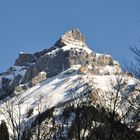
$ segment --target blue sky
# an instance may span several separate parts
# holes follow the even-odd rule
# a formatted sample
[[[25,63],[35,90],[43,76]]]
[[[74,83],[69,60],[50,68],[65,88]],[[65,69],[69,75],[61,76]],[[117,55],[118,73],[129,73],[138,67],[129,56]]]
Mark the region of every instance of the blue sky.
[[[86,38],[88,44],[90,48],[94,51],[101,53],[105,53],[110,54],[121,63],[125,61],[130,61],[132,58],[128,48],[129,46],[135,43],[137,44],[140,38],[140,0],[68,0],[70,1],[62,0],[0,0],[0,72],[4,71],[14,64],[15,59],[17,58],[20,51],[25,52],[35,52],[47,48],[51,47],[60,36],[66,31],[73,28],[79,28]]]

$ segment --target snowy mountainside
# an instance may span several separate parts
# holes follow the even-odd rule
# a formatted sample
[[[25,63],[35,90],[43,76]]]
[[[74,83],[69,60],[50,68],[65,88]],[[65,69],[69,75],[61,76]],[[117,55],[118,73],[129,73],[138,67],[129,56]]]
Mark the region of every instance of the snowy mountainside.
[[[116,81],[118,77],[115,75],[92,75],[91,73],[81,74],[79,70],[79,66],[77,65],[63,72],[58,75],[51,78],[49,78],[24,92],[17,94],[15,97],[11,98],[8,97],[6,100],[12,100],[10,101],[14,103],[13,105],[17,105],[18,101],[22,102],[21,107],[22,114],[25,115],[27,109],[31,108],[35,109],[39,101],[40,97],[42,97],[43,103],[46,107],[50,108],[54,106],[56,106],[60,103],[68,101],[78,97],[78,96],[82,96],[82,94],[86,94],[86,92],[93,91],[96,89],[100,89],[102,92],[102,94],[106,93],[112,90],[113,90],[113,85],[117,84],[117,81]],[[138,81],[134,78],[132,79],[131,77],[127,76],[128,77],[124,77],[124,78],[127,83],[127,87],[135,85]],[[1,101],[1,106],[3,103],[3,101]],[[105,96],[110,96],[108,95],[104,95],[105,98]],[[15,99],[18,98],[18,100]]]
[[[3,113],[6,112],[2,109],[5,109],[7,102],[11,104],[14,109],[14,112],[17,113],[20,105],[20,119],[23,128],[27,125],[31,125],[32,121],[30,123],[30,119],[35,118],[38,114],[38,107],[41,103],[41,112],[42,114],[44,110],[48,110],[55,107],[56,109],[55,113],[53,114],[59,116],[67,106],[67,102],[73,103],[76,105],[81,103],[79,102],[81,102],[89,100],[89,96],[92,101],[92,105],[96,107],[98,105],[106,107],[106,108],[113,109],[113,104],[114,102],[109,98],[116,97],[116,95],[111,95],[111,91],[115,90],[114,89],[114,85],[117,85],[118,76],[116,75],[94,75],[91,73],[81,73],[79,70],[80,65],[77,65],[63,72],[58,75],[51,78],[49,78],[24,92],[20,93],[17,95],[11,98],[8,97],[5,101],[1,101],[0,104],[1,110]],[[120,116],[124,114],[125,114],[130,105],[130,103],[126,101],[123,101],[118,107],[117,114],[118,112]],[[130,87],[135,85],[138,81],[136,79],[129,76],[126,76],[122,78],[125,80],[126,84],[125,90],[126,90]],[[124,97],[124,96],[120,94],[119,96],[118,102],[122,101]],[[136,100],[139,95],[138,93],[134,95],[133,96],[133,100],[137,101]],[[30,110],[33,109],[32,115],[28,118],[28,111]],[[0,115],[0,120],[4,120],[7,121],[4,115]],[[95,102],[95,98],[91,98],[97,93],[98,96]],[[129,125],[129,121],[133,118],[128,118],[127,122]],[[12,134],[11,128],[9,126],[9,131]],[[18,121],[19,116],[15,116],[15,117]],[[132,95],[128,95],[131,99],[132,99]],[[138,106],[137,102],[135,106]],[[82,97],[82,101],[80,101],[81,99]],[[60,123],[62,122],[57,122]]]
[[[132,73],[123,72],[118,62],[109,55],[101,54],[92,51],[87,45],[84,37],[78,29],[74,29],[62,35],[58,41],[50,48],[33,54],[25,53],[20,53],[16,61],[14,66],[10,68],[7,72],[1,74],[0,77],[0,121],[4,120],[6,122],[11,138],[25,140],[23,137],[25,132],[27,136],[26,128],[30,129],[30,135],[32,135],[32,140],[36,140],[35,136],[38,131],[39,126],[43,124],[39,137],[43,136],[44,132],[46,137],[41,140],[54,139],[61,139],[61,135],[63,135],[64,139],[68,139],[71,135],[74,140],[77,136],[74,131],[80,132],[79,137],[83,137],[83,139],[93,139],[92,131],[95,126],[101,127],[108,131],[104,133],[109,133],[110,129],[113,127],[110,121],[113,113],[116,123],[118,123],[119,127],[123,128],[127,134],[136,132],[132,130],[139,130],[140,126],[135,122],[139,121],[140,81],[133,77]],[[77,117],[82,121],[80,128],[77,128]],[[117,133],[122,134],[118,127],[114,129],[114,136]],[[85,127],[88,118],[90,121],[89,125]],[[79,115],[77,115],[77,109],[81,109]],[[60,127],[63,127],[63,129],[60,136]],[[101,139],[97,134],[96,138]],[[49,110],[54,111],[49,114]],[[8,118],[12,116],[13,120]],[[86,113],[90,116],[85,116]],[[84,111],[82,107],[86,108]]]
[[[32,79],[39,75],[39,73],[43,71],[47,73],[47,77],[52,77],[70,68],[74,65],[81,65],[85,66],[89,68],[90,66],[91,71],[95,74],[104,74],[115,73],[117,74],[122,72],[118,62],[114,60],[113,59],[110,55],[100,54],[97,53],[92,51],[87,45],[84,37],[77,28],[74,30],[70,31],[61,36],[61,37],[54,45],[54,46],[48,49],[44,49],[43,51],[37,52],[32,54],[28,53],[19,53],[19,57],[16,59],[15,64],[14,66],[9,68],[5,73],[0,74],[0,96],[4,97],[11,94],[14,94],[15,87],[22,84],[25,88],[29,88],[33,85],[31,82]],[[104,71],[104,67],[106,67],[106,71]],[[6,88],[4,87],[8,87],[8,91]]]

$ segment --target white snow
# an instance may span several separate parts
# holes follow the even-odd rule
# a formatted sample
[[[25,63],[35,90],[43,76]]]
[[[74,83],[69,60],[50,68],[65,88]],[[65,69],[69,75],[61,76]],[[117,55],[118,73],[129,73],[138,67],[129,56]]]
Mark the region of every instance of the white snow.
[[[48,55],[52,54],[56,54],[56,52],[57,52],[61,49],[59,48],[54,49],[56,50],[52,50],[52,51],[47,53]]]
[[[56,48],[56,49],[51,51],[51,52],[46,53],[46,55],[55,55],[56,53],[57,52],[62,49],[64,51],[71,50],[72,49],[76,49],[76,51],[80,51],[81,49],[84,50],[89,54],[93,53],[92,52],[92,50],[91,50],[87,47],[83,47],[79,45],[67,44],[68,45],[61,47],[63,48]]]
[[[96,56],[99,57],[103,56],[110,57],[111,57],[111,55],[105,54],[96,53]]]
[[[24,54],[24,52],[19,52],[19,54]]]
[[[80,49],[84,50],[89,54],[93,53],[92,52],[92,50],[91,50],[87,47],[83,47],[81,46],[68,44],[68,45],[61,48],[65,51],[73,49],[76,49],[76,51],[80,51]]]
[[[100,91],[101,98],[106,101],[107,106],[110,102],[108,100],[110,97],[110,92],[117,81],[117,76],[112,74],[113,75],[95,75],[88,73],[84,75],[81,75],[76,72],[74,72],[70,74],[68,74],[69,71],[76,70],[80,67],[80,65],[76,65],[71,68],[72,69],[67,70],[56,76],[48,79],[36,85],[25,92],[19,94],[15,97],[8,99],[10,103],[11,101],[15,111],[17,111],[18,107],[19,101],[21,102],[20,106],[22,118],[25,117],[28,109],[32,108],[34,109],[32,117],[37,115],[38,113],[38,106],[41,102],[42,107],[42,111],[59,105],[75,98],[82,95],[83,91],[87,88],[84,85],[84,83],[89,83],[93,85],[94,89],[98,89],[102,91],[101,93]],[[131,78],[129,76],[124,78],[126,82],[127,80],[127,84],[130,85],[135,84],[135,79]],[[5,106],[5,105],[1,100],[0,104],[0,108]],[[0,120],[6,119],[5,118],[5,117],[1,115],[0,116]],[[16,67],[17,70],[20,71],[20,67]],[[60,113],[61,112],[57,112],[56,114]],[[113,83],[114,85],[111,84]]]

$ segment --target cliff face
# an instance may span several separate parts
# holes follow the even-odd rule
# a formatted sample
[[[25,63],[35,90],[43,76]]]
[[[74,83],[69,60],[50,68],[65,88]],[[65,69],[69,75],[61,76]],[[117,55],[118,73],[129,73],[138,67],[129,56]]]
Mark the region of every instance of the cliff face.
[[[88,47],[86,43],[85,38],[79,30],[80,29],[74,29],[69,31],[65,33],[64,32],[64,36],[63,34],[57,42],[56,42],[54,46],[56,46],[60,48],[64,46],[69,45],[69,44],[83,47]]]
[[[78,29],[74,29],[74,30],[69,31],[64,34],[60,38],[55,44],[54,46],[48,49],[46,49],[40,52],[37,52],[33,54],[20,53],[19,56],[16,61],[14,66],[9,69],[6,73],[2,74],[1,75],[1,90],[3,94],[7,94],[8,95],[12,93],[14,89],[14,87],[19,85],[28,83],[29,87],[31,85],[30,83],[33,78],[37,76],[38,76],[39,72],[44,71],[47,73],[47,77],[51,77],[56,75],[65,70],[69,69],[71,66],[76,65],[80,65],[88,67],[90,67],[90,69],[93,73],[100,74],[104,66],[111,66],[119,70],[113,71],[117,73],[121,72],[120,66],[117,62],[113,60],[111,56],[98,54],[90,50],[87,45],[84,37]],[[8,92],[5,88],[5,86],[8,87]],[[22,71],[22,70],[24,69],[24,75]]]
[[[0,74],[0,110],[3,114],[0,114],[0,120],[4,120],[8,124],[8,128],[11,136],[18,136],[17,132],[12,132],[12,126],[8,114],[5,114],[7,110],[7,105],[10,105],[10,110],[12,107],[12,114],[17,128],[19,128],[20,138],[18,139],[25,139],[24,134],[25,132],[26,137],[29,132],[32,136],[33,140],[37,131],[39,124],[41,129],[40,135],[41,134],[45,133],[46,139],[79,139],[101,139],[108,140],[109,138],[115,140],[122,138],[127,140],[130,138],[123,138],[127,135],[137,140],[134,129],[135,130],[140,128],[138,121],[139,113],[140,90],[139,88],[140,82],[129,73],[123,72],[118,62],[114,60],[110,55],[99,54],[89,49],[84,37],[78,29],[74,29],[65,33],[51,48],[38,52],[32,54],[20,53],[16,61],[14,66],[10,67],[6,72]],[[121,133],[123,129],[125,133]],[[132,125],[133,123],[138,125]],[[117,133],[119,137],[116,137]]]

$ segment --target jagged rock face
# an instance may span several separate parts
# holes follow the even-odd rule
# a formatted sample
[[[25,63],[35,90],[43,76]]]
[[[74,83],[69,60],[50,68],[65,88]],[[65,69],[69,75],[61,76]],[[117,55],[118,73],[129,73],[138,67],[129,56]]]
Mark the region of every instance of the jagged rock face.
[[[29,65],[27,70],[21,82],[21,84],[27,83],[31,81],[32,79],[33,78],[37,76],[38,76],[39,72],[41,71],[39,67],[35,64],[30,64],[32,65]]]
[[[24,67],[20,67],[12,66],[14,67],[10,67],[6,72],[0,74],[0,98],[2,98],[8,95],[12,94],[14,90],[14,88],[20,84],[21,84],[22,78],[23,78],[25,73],[26,73],[26,69],[28,68]],[[2,94],[2,97],[1,96]]]
[[[6,94],[7,93],[11,90],[10,89],[6,87],[9,87],[10,81],[12,81],[7,78],[3,77],[2,80],[2,88],[5,93],[2,94]]]
[[[113,62],[113,58],[112,60],[111,56],[108,56],[102,55],[103,56],[99,56],[97,62],[99,65],[114,65]]]
[[[36,65],[37,68],[38,66],[40,70],[43,71],[47,72],[48,77],[51,77],[56,75],[64,70],[65,70],[71,67],[71,66],[80,64],[81,65],[87,65],[91,63],[92,64],[94,63],[92,59],[92,56],[87,53],[86,51],[82,50],[78,52],[77,50],[73,48],[73,49],[66,51],[64,51],[61,49],[55,53],[51,54],[47,54],[41,57],[38,61]]]
[[[20,54],[18,59],[16,61],[15,65],[18,65],[23,66],[21,65],[27,66],[28,64],[28,68],[24,78],[23,77],[22,83],[24,83],[28,82],[33,78],[37,76],[39,72],[43,71],[47,72],[47,76],[50,77],[56,75],[64,70],[68,69],[69,68],[73,65],[78,65],[76,64],[85,65],[83,66],[88,65],[90,64],[91,66],[98,65],[105,65],[103,66],[109,65],[113,65],[113,60],[112,58],[105,55],[100,55],[102,56],[97,57],[95,53],[90,53],[92,54],[87,53],[84,49],[81,48],[88,48],[87,47],[84,36],[81,33],[78,29],[74,29],[67,32],[63,35],[60,38],[55,44],[54,46],[48,49],[43,50],[43,51],[32,54]],[[69,45],[75,46],[69,50],[62,50],[63,46]],[[77,50],[76,46],[81,47],[80,49]]]
[[[111,102],[115,100],[115,104],[122,103],[118,107],[116,115],[124,113],[127,108],[132,107],[130,106],[134,101],[135,108],[128,114],[128,118],[135,117],[133,113],[135,111],[136,113],[139,103],[139,82],[131,75],[121,75],[121,69],[118,63],[112,59],[112,57],[108,55],[102,55],[91,51],[86,45],[83,35],[77,29],[65,33],[56,44],[52,48],[43,50],[43,51],[32,54],[21,54],[13,67],[6,72],[0,75],[0,91],[8,95],[13,92],[18,96],[18,100],[16,100],[15,96],[10,97],[9,100],[17,115],[16,107],[19,109],[17,105],[20,105],[21,115],[21,128],[26,128],[26,124],[35,132],[33,127],[37,125],[40,115],[41,115],[41,119],[40,123],[46,124],[45,131],[48,133],[51,129],[55,131],[51,134],[58,136],[58,131],[52,127],[61,129],[61,127],[65,132],[61,131],[61,136],[64,135],[69,134],[71,138],[76,139],[78,135],[74,132],[77,130],[77,117],[81,122],[79,132],[80,135],[84,127],[87,129],[87,124],[89,124],[88,129],[88,135],[90,136],[89,132],[94,133],[93,127],[94,127],[93,121],[95,121],[96,125],[101,124],[102,128],[101,130],[105,130],[106,135],[111,126],[110,121],[111,119],[106,117],[113,111],[114,116],[114,103]],[[70,127],[70,131],[65,131],[64,127],[69,125]],[[41,102],[41,113],[37,112],[38,108],[39,107]],[[102,139],[91,136],[87,139]],[[114,140],[118,140],[115,133]],[[125,102],[127,95],[129,100]],[[129,91],[133,92],[132,97]],[[26,115],[30,112],[31,110],[31,115]],[[118,101],[115,99],[117,94]],[[117,88],[121,88],[119,92]],[[107,127],[103,126],[107,123]],[[121,128],[121,132],[125,132]],[[25,136],[23,132],[23,140]],[[127,118],[128,125],[129,127],[129,122]],[[33,89],[29,87],[34,86]],[[90,122],[86,123],[88,119]],[[97,131],[98,137],[100,135]],[[49,78],[47,81],[46,76]],[[113,91],[116,94],[112,94]],[[57,125],[55,127],[55,121]],[[45,139],[50,139],[49,137]],[[106,108],[106,111],[103,109]],[[136,89],[134,93],[134,89]]]
[[[35,63],[36,61],[36,57],[32,54],[30,54],[20,53],[18,58],[15,63],[15,65],[20,66],[26,66],[31,63]]]
[[[18,58],[15,63],[15,66],[25,67],[26,70],[24,75],[23,76],[19,75],[16,75],[12,72],[12,76],[13,77],[12,81],[12,83],[10,78],[2,79],[2,89],[0,86],[0,91],[4,92],[5,93],[12,93],[15,87],[21,84],[26,84],[27,82],[30,86],[35,85],[31,83],[32,79],[38,76],[41,71],[43,71],[47,73],[47,78],[52,77],[60,73],[65,70],[69,69],[70,68],[74,65],[79,65],[87,67],[90,66],[90,73],[92,70],[93,74],[101,74],[99,73],[105,74],[101,72],[104,67],[109,65],[110,66],[114,66],[116,65],[114,60],[113,60],[111,56],[105,55],[95,54],[97,53],[93,52],[87,47],[86,42],[84,37],[78,29],[74,29],[67,32],[63,35],[60,38],[55,44],[54,46],[48,49],[44,49],[43,51],[37,52],[33,54],[24,53],[20,53]],[[11,72],[9,72],[14,70],[12,70],[8,71],[3,75],[9,75]],[[120,67],[118,64],[118,69],[120,69]],[[8,86],[8,90],[7,92],[7,88]],[[108,73],[109,75],[109,72],[105,72]],[[91,51],[86,51],[89,50]]]
[[[56,49],[56,47],[54,45],[53,47],[46,49],[45,49],[42,51],[34,53],[34,56],[38,59],[47,53],[48,53]]]
[[[61,37],[56,43],[54,46],[61,47],[62,47],[69,44],[76,45],[84,47],[87,47],[84,36],[83,36],[79,30],[80,29],[73,29],[75,30],[71,30],[67,32],[63,35]]]

